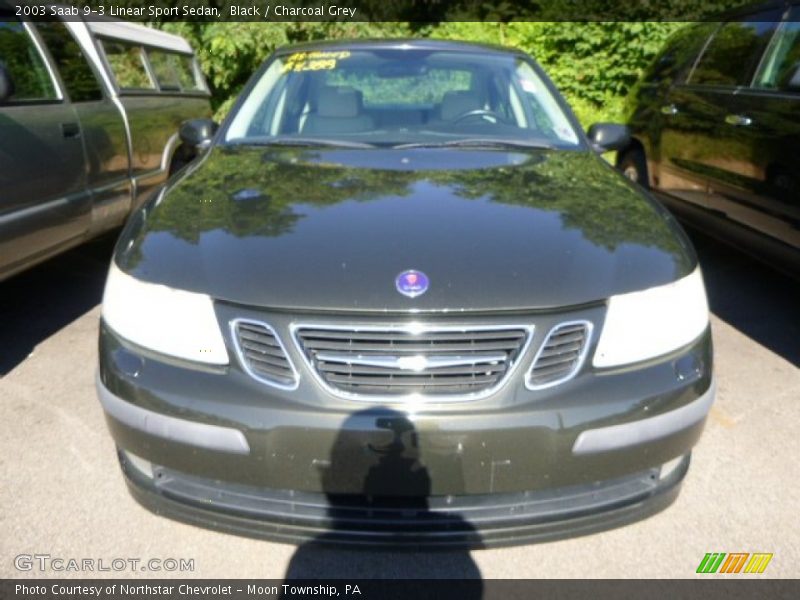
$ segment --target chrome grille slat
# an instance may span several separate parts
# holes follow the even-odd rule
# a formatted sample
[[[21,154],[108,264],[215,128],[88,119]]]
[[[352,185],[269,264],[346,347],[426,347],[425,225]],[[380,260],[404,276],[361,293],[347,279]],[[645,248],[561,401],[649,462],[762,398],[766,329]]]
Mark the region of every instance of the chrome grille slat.
[[[468,327],[371,326],[353,327],[297,325],[293,327],[294,339],[312,371],[324,387],[335,394],[368,400],[400,398],[412,394],[446,400],[467,400],[493,392],[505,381],[530,340],[531,328],[526,326]]]
[[[251,361],[259,363],[261,365],[268,365],[278,370],[283,369],[288,371],[285,359],[281,360],[281,359],[272,358],[265,356],[259,356],[251,353],[247,353],[247,358]]]
[[[526,385],[531,389],[539,389],[562,383],[575,375],[582,365],[588,347],[592,326],[588,321],[561,323],[551,329],[536,356],[526,378]]]
[[[562,353],[573,352],[582,348],[583,344],[582,338],[580,341],[577,341],[565,343],[556,342],[558,343],[549,343],[547,347],[551,349],[552,353]]]
[[[355,339],[369,339],[381,341],[396,339],[413,339],[414,334],[407,331],[397,331],[390,329],[378,332],[357,330],[347,331],[304,329],[304,338],[319,338],[328,340],[335,339],[341,339],[349,341]],[[471,341],[485,339],[519,339],[525,337],[525,332],[516,332],[512,330],[506,331],[466,331],[440,332],[432,331],[426,333],[426,339],[433,341],[438,339],[453,340],[466,340]]]
[[[557,365],[562,365],[574,362],[576,358],[575,354],[569,353],[565,354],[550,356],[546,356],[540,357],[536,364],[536,368],[539,369],[546,367]]]
[[[567,334],[561,334],[554,336],[550,339],[549,343],[555,346],[569,343],[580,342],[584,339],[584,332],[571,332]]]
[[[279,337],[272,327],[264,323],[239,319],[231,322],[231,332],[242,366],[253,377],[262,382],[277,388],[290,390],[296,388],[298,384],[298,375]]]
[[[440,387],[458,385],[469,386],[479,383],[487,384],[494,381],[495,377],[455,377],[444,379],[430,376],[426,377],[412,376],[399,376],[394,376],[392,383],[393,386],[407,387],[414,387],[422,385],[426,387]],[[374,377],[355,377],[332,375],[327,378],[331,383],[341,383],[349,385],[363,384],[376,386],[377,385],[386,385]]]
[[[251,350],[265,355],[272,356],[278,358],[284,358],[284,352],[279,348],[270,346],[266,346],[262,344],[256,344],[252,342],[244,341],[242,344],[243,349],[247,350]]]
[[[371,343],[352,343],[344,344],[319,340],[308,340],[309,346],[316,350],[330,350],[340,352],[351,352],[356,354],[366,352],[379,352],[384,353],[401,352],[414,354],[435,352],[444,353],[479,351],[484,352],[494,350],[508,351],[519,347],[519,342],[495,342],[481,343],[480,347],[467,343],[446,343],[422,344],[409,341],[399,342],[395,344]]]
[[[343,365],[339,363],[333,363],[319,362],[318,368],[322,371],[328,373],[375,374],[386,374],[386,369],[382,367],[377,367],[362,365]],[[490,372],[501,372],[505,370],[506,364],[501,365],[485,365],[450,367],[442,367],[430,370],[432,373],[438,375],[473,373],[480,374]]]

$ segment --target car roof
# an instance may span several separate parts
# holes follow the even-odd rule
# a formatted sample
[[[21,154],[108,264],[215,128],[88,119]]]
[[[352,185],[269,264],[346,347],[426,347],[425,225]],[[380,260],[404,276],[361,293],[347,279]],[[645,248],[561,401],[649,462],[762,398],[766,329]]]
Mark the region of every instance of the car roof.
[[[417,50],[442,51],[472,53],[476,52],[526,56],[524,52],[520,50],[499,45],[460,41],[402,38],[384,38],[380,39],[346,39],[308,42],[283,46],[277,49],[276,53],[280,55],[298,52],[327,51],[336,49],[383,50],[389,49],[406,50],[412,49]]]

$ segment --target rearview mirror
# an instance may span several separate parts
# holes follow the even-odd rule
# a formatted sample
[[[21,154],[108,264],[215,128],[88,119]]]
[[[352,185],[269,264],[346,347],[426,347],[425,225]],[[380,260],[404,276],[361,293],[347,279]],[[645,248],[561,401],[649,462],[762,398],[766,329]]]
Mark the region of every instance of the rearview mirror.
[[[211,142],[218,128],[218,124],[210,119],[194,119],[183,122],[180,127],[179,132],[179,136],[183,144],[188,148],[190,148],[199,153],[207,149],[211,144]]]
[[[623,149],[628,146],[631,138],[630,131],[627,126],[613,123],[596,123],[591,126],[587,133],[590,141],[597,151],[604,152]]]
[[[421,62],[395,62],[378,67],[377,76],[382,79],[419,77],[425,75],[428,71],[427,65]]]
[[[9,73],[0,61],[0,103],[4,102],[14,94],[14,85]]]

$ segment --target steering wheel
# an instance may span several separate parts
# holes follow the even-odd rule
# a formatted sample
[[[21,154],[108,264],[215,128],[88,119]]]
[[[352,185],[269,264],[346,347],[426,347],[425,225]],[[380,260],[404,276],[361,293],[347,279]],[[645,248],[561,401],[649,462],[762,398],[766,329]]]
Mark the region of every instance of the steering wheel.
[[[473,109],[456,116],[452,121],[453,125],[470,118],[481,117],[488,117],[494,120],[495,123],[500,120],[499,115],[493,111],[488,109]]]

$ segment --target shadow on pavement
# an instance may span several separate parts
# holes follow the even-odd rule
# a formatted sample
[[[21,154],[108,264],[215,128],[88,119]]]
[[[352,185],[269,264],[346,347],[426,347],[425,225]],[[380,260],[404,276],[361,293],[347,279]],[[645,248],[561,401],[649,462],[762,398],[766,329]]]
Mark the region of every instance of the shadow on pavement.
[[[0,378],[27,358],[37,345],[100,303],[104,284],[113,247],[116,240],[116,234],[111,234],[80,246],[0,283],[0,313],[2,320],[0,331]]]
[[[725,244],[692,230],[688,230],[700,259],[712,313],[756,342],[794,364],[800,367],[800,283],[760,262]]]
[[[321,469],[322,486],[327,500],[328,532],[297,548],[289,563],[285,577],[286,583],[310,579],[402,579],[412,572],[417,579],[458,579],[459,596],[465,600],[482,598],[483,584],[480,571],[464,542],[479,539],[473,527],[458,515],[440,510],[429,510],[428,498],[431,492],[431,479],[427,468],[420,460],[419,438],[413,423],[405,414],[387,408],[377,407],[353,413],[343,424],[332,447],[330,462]],[[447,532],[454,546],[450,549],[433,552],[420,552],[415,535],[419,531]],[[380,549],[373,546],[362,549],[342,548],[341,539],[367,541],[377,534],[384,543],[392,543],[404,536],[403,550]],[[379,444],[374,430],[386,430]]]

